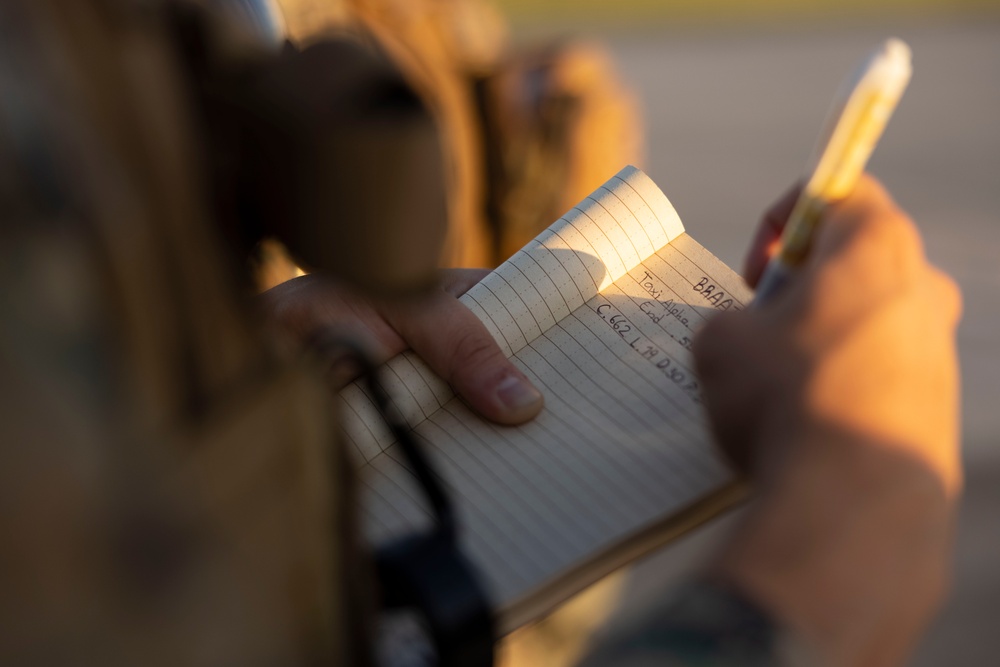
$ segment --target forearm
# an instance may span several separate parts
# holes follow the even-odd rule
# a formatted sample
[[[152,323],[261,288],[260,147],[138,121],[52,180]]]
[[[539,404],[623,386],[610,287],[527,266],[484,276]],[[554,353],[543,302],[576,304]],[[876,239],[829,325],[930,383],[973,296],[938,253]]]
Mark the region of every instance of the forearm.
[[[822,231],[795,281],[775,301],[745,312],[720,316],[705,324],[694,346],[710,418],[718,443],[749,469],[759,489],[754,506],[716,570],[769,610],[778,620],[814,643],[833,665],[899,665],[941,598],[945,587],[955,501],[960,491],[958,381],[955,330],[961,311],[961,298],[955,284],[926,261],[917,227],[874,180],[864,178],[849,198],[825,210]],[[748,266],[764,265],[763,243]]]
[[[715,570],[772,613],[779,622],[800,634],[834,665],[897,665],[942,597],[947,576],[947,557],[951,540],[954,494],[924,462],[907,455],[904,448],[826,427],[812,429],[806,442],[784,449],[798,459],[780,467],[788,473],[770,480]]]

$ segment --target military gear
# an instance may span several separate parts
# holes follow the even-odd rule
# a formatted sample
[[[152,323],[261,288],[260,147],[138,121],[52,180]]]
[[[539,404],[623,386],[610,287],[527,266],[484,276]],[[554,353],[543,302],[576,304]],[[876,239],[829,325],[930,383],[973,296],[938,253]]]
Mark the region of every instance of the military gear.
[[[372,599],[354,534],[347,463],[335,444],[330,404],[317,371],[267,345],[248,313],[212,220],[205,189],[207,162],[171,26],[177,23],[163,3],[116,0],[12,0],[0,6],[0,172],[2,327],[0,335],[3,531],[0,610],[0,660],[3,664],[156,665],[366,664],[365,614],[356,603]]]
[[[439,131],[447,197],[447,231],[442,267],[485,267],[498,265],[603,182],[623,164],[641,164],[642,129],[636,99],[618,78],[606,53],[599,46],[572,42],[519,51],[508,48],[505,22],[488,0],[279,0],[291,40],[302,45],[328,34],[349,34],[384,51],[431,111]]]

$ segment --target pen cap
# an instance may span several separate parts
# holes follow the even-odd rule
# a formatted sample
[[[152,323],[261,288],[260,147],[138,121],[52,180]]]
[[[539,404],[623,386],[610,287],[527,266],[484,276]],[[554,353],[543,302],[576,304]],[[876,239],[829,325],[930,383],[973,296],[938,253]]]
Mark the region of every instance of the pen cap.
[[[838,96],[816,152],[810,176],[790,215],[781,240],[781,249],[775,259],[788,267],[796,267],[805,260],[827,204],[846,198],[852,192],[905,89],[911,75],[911,55],[909,47],[899,39],[889,39],[880,46],[847,81]]]
[[[849,195],[865,167],[911,77],[911,50],[902,40],[892,37],[883,43],[864,63],[855,75],[848,80],[831,115],[828,140],[820,143],[817,150],[814,169],[805,189],[805,194],[825,202],[836,201]]]

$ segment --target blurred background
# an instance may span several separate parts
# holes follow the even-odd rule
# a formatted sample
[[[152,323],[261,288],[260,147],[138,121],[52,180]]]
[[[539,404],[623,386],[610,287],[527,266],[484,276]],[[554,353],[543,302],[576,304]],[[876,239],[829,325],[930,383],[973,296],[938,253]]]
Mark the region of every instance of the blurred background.
[[[905,39],[914,51],[914,79],[869,166],[924,230],[928,255],[961,283],[966,310],[959,334],[964,396],[964,448],[968,486],[960,517],[954,591],[910,663],[914,666],[987,664],[1000,652],[1000,346],[1000,92],[1000,2],[993,0],[672,0],[502,0],[516,43],[562,37],[594,37],[611,49],[620,74],[639,96],[645,122],[645,169],[671,199],[690,233],[725,261],[737,267],[761,212],[802,173],[838,85],[868,51],[888,35]],[[726,527],[722,521],[632,570],[616,620],[640,608],[660,589],[695,566]]]
[[[497,0],[504,18],[476,0],[261,0],[248,5],[281,5],[293,40],[327,28],[366,28],[393,60],[390,72],[357,47],[323,75],[345,74],[328,88],[300,85],[328,60],[306,60],[303,69],[267,69],[261,80],[245,76],[245,63],[278,63],[192,13],[171,15],[194,56],[175,82],[171,59],[151,57],[168,45],[128,3],[3,0],[0,19],[0,112],[0,170],[17,193],[0,192],[0,203],[11,207],[0,243],[10,317],[0,329],[0,359],[18,359],[0,374],[0,423],[8,440],[39,445],[0,448],[0,534],[17,536],[0,587],[0,649],[73,657],[75,664],[110,664],[105,654],[140,650],[168,665],[198,662],[230,647],[238,665],[282,655],[301,637],[315,637],[317,656],[327,649],[317,609],[346,609],[358,579],[349,558],[331,576],[329,554],[338,535],[328,517],[326,477],[314,474],[330,423],[319,385],[266,360],[222,274],[230,264],[201,234],[212,214],[234,239],[231,259],[240,262],[259,239],[241,236],[245,210],[290,236],[291,250],[313,251],[302,265],[357,270],[351,277],[384,290],[432,274],[438,234],[444,237],[443,263],[464,267],[498,263],[630,160],[647,171],[671,199],[692,235],[736,267],[763,210],[801,176],[838,85],[872,48],[892,34],[913,48],[915,77],[870,166],[923,228],[929,256],[961,283],[966,311],[959,334],[965,398],[963,418],[967,490],[960,517],[953,593],[910,661],[916,666],[995,664],[1000,646],[1000,410],[995,408],[1000,372],[1000,220],[1000,0]],[[565,665],[598,624],[620,625],[705,561],[736,517],[731,514],[584,593],[579,611],[514,633],[504,667]],[[350,221],[383,203],[394,173],[404,185],[413,171],[429,179],[407,195],[428,195],[376,217],[397,227],[363,225],[372,255],[295,232],[343,229],[337,225],[306,225],[324,211]],[[181,83],[192,85],[206,118],[197,133],[183,121]],[[424,256],[418,266],[386,259],[382,240],[402,231],[415,243],[397,243],[402,259]],[[289,255],[276,252],[281,270],[256,276],[262,289],[299,272]],[[374,109],[392,112],[414,149],[403,152]],[[332,123],[317,100],[340,90],[346,122]],[[229,603],[240,610],[224,628],[201,620]],[[209,207],[196,177],[207,174],[220,197]],[[301,188],[296,179],[329,170],[321,188]],[[65,214],[88,222],[64,235]],[[563,647],[562,660],[540,658],[548,646]],[[387,164],[348,158],[391,155]],[[122,210],[129,215],[129,233],[119,233]],[[266,36],[278,40],[277,26],[266,22]],[[270,109],[263,123],[249,112]]]

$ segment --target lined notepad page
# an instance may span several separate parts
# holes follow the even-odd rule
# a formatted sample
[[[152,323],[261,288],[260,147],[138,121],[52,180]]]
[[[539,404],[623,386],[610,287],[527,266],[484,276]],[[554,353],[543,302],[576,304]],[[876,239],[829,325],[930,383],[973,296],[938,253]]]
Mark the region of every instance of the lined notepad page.
[[[545,395],[546,408],[538,418],[522,427],[502,427],[482,421],[412,354],[401,355],[387,363],[381,378],[451,490],[456,504],[466,552],[480,567],[500,608],[521,600],[556,577],[732,482],[732,474],[711,446],[689,351],[694,332],[712,311],[742,308],[752,296],[737,275],[685,234],[675,211],[660,190],[641,171],[628,166],[471,290],[461,300],[480,317],[505,352]],[[426,505],[389,433],[360,385],[350,385],[341,395],[345,435],[360,456],[365,530],[375,544],[428,524]]]

